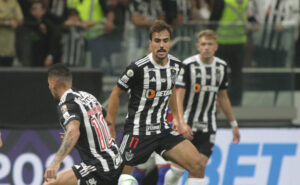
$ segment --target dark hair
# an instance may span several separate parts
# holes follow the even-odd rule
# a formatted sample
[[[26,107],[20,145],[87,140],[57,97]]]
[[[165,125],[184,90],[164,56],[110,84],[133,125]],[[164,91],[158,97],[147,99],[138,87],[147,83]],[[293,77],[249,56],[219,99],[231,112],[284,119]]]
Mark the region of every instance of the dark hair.
[[[207,30],[200,31],[198,34],[198,39],[202,38],[200,37],[205,37],[210,39],[217,40],[217,35],[215,31],[214,30],[206,29]]]
[[[52,65],[48,70],[48,78],[51,77],[55,77],[59,78],[60,83],[63,84],[66,82],[72,82],[72,74],[70,70],[66,65],[59,63]]]
[[[68,17],[72,16],[76,16],[74,15],[78,16],[79,16],[79,15],[78,11],[74,8],[69,8],[71,9],[67,9],[67,15]]]
[[[172,29],[170,25],[169,25],[165,22],[161,20],[156,20],[152,25],[150,28],[149,37],[150,40],[152,40],[152,34],[156,32],[158,33],[164,30],[167,30],[169,33],[171,38],[172,30]]]
[[[30,8],[29,6],[30,10],[34,4],[41,4],[43,9],[47,8],[46,7],[45,3],[43,1],[39,0],[33,0],[31,1],[30,2]]]

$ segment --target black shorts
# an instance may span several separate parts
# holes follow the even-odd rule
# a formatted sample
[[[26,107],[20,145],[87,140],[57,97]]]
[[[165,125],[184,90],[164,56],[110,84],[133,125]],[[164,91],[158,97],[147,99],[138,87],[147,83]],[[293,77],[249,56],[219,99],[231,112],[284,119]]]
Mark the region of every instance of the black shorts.
[[[122,154],[125,165],[133,166],[146,162],[150,156],[154,151],[162,156],[163,153],[171,149],[175,146],[181,142],[185,140],[185,138],[181,135],[174,131],[170,129],[160,134],[147,136],[143,135],[141,136],[137,136],[130,133],[124,133],[124,135],[120,146],[120,150]]]
[[[121,165],[118,169],[112,170],[108,172],[103,172],[102,168],[100,167],[100,163],[84,162],[82,162],[78,165],[74,165],[72,168],[78,180],[78,185],[85,185],[89,184],[98,185],[117,185],[118,183],[119,176],[120,176],[124,165]]]
[[[198,132],[194,132],[194,139],[190,142],[192,142],[199,152],[205,155],[209,158],[211,155],[212,154],[215,141],[215,137],[216,133],[204,133],[201,131],[196,131]]]

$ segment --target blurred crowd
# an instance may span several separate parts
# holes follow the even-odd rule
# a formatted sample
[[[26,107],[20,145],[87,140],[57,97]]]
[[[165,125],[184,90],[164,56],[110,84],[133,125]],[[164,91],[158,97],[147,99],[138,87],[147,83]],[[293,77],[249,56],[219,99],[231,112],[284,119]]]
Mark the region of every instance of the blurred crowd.
[[[174,49],[175,55],[182,59],[185,55],[180,53],[187,49],[191,52],[196,49],[194,45],[180,46],[175,44],[180,42],[196,38],[196,33],[205,28],[210,28],[216,30],[218,34],[219,51],[216,55],[229,62],[236,79],[241,75],[241,67],[247,65],[270,67],[286,66],[287,59],[294,59],[299,61],[299,52],[294,52],[295,46],[299,48],[299,0],[170,0],[0,0],[0,66],[15,66],[46,67],[54,63],[62,62],[70,66],[90,66],[94,68],[105,66],[105,73],[109,75],[116,74],[113,63],[128,63],[122,55],[124,48],[131,59],[142,57],[145,53],[148,45],[148,29],[156,19],[162,19],[174,27]],[[255,63],[249,65],[246,60],[254,51],[253,47],[249,47],[249,42],[255,49]],[[236,86],[241,86],[240,82],[235,82]],[[86,64],[89,58],[90,64]]]

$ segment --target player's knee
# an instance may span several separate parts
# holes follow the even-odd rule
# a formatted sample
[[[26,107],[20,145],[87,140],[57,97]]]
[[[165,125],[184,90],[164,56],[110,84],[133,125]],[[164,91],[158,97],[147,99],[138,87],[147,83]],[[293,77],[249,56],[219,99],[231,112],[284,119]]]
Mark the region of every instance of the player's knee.
[[[166,172],[164,181],[165,183],[163,184],[168,185],[177,185],[180,178],[183,175],[184,171],[185,170],[177,168],[173,166],[171,166],[169,170]]]
[[[194,176],[195,177],[202,177],[204,176],[205,168],[205,163],[199,158],[198,158],[194,160],[192,164],[190,169],[189,170],[190,175]]]

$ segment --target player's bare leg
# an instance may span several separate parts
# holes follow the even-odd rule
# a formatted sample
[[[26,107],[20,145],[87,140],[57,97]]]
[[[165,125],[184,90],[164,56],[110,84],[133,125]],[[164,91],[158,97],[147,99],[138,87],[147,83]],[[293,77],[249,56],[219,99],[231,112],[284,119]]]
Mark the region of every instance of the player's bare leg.
[[[189,140],[185,140],[178,144],[170,150],[162,154],[173,162],[176,163],[185,169],[189,170],[189,179],[187,184],[190,185],[196,184],[201,185],[205,185],[204,175],[205,171],[205,161],[202,161],[202,157],[203,158],[196,148],[194,146]]]
[[[131,175],[133,170],[133,166],[125,165],[123,169],[122,174],[126,174]]]
[[[77,185],[78,183],[78,181],[72,169],[73,168],[68,168],[70,169],[65,170],[58,174],[57,178],[55,179],[48,179],[48,182],[45,181],[43,184],[44,185]]]
[[[166,185],[171,184],[175,184],[177,185],[184,172],[184,168],[179,165],[175,163],[172,163],[170,168],[167,172],[165,176],[165,183]],[[200,157],[202,162],[206,165],[209,159],[207,156],[200,153]]]

